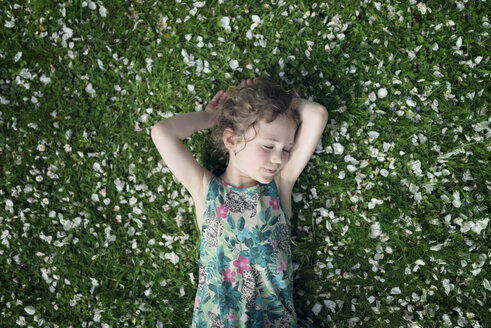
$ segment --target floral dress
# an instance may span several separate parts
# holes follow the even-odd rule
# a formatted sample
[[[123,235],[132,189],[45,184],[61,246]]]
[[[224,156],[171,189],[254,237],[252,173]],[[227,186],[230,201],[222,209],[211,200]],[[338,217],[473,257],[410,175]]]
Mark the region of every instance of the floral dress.
[[[238,327],[297,327],[297,320],[292,297],[292,259],[290,245],[290,224],[289,219],[281,207],[278,190],[274,180],[267,184],[258,184],[252,187],[240,189],[229,185],[216,176],[212,174],[206,198],[206,204],[201,235],[199,267],[199,280],[192,321],[192,327],[202,328],[207,327],[221,328]]]

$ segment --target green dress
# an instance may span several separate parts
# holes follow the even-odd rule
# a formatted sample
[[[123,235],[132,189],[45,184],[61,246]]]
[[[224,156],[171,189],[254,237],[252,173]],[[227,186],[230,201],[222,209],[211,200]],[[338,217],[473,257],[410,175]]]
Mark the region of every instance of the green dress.
[[[199,279],[192,321],[192,327],[202,328],[207,327],[297,327],[297,320],[292,297],[293,284],[292,275],[292,259],[290,245],[290,221],[282,208],[276,183],[272,180],[269,184],[258,184],[252,187],[240,189],[229,185],[213,174],[207,192],[201,237],[199,268]]]

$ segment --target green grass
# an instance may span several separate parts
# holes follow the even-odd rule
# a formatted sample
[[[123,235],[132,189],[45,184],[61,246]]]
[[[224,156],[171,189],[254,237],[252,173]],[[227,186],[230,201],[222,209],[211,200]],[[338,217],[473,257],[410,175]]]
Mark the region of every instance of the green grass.
[[[325,105],[330,118],[319,148],[295,185],[294,193],[302,199],[293,203],[292,246],[295,266],[294,295],[297,314],[304,327],[483,327],[490,326],[488,221],[490,132],[489,125],[489,26],[486,1],[440,1],[412,2],[330,1],[324,5],[308,1],[275,1],[264,6],[255,1],[198,3],[183,1],[97,1],[94,11],[83,1],[37,1],[0,4],[0,153],[1,159],[0,258],[0,302],[2,327],[181,327],[190,326],[198,275],[199,235],[187,191],[167,171],[150,137],[151,126],[169,115],[203,109],[217,91],[239,83],[243,79],[255,77],[269,78],[287,88],[295,86],[301,95]],[[224,164],[216,161],[207,136],[210,131],[199,132],[185,141],[201,163],[218,173]],[[222,17],[230,18],[230,32],[220,24]],[[249,34],[255,14],[262,20]],[[376,95],[381,87],[388,92],[383,99]],[[236,59],[240,66],[234,71],[229,64]],[[101,4],[108,10],[107,17],[101,17]]]

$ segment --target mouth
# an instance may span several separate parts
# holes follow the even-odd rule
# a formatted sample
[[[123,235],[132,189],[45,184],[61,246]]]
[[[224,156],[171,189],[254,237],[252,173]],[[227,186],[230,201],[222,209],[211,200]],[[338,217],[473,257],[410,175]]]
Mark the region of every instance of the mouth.
[[[266,169],[267,172],[273,174],[277,171],[276,170],[272,170]]]

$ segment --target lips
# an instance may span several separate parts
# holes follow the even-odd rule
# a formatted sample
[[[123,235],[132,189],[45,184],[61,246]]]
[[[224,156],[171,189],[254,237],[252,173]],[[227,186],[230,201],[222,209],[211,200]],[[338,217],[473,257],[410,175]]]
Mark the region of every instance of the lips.
[[[267,172],[272,174],[276,172],[276,170],[272,170],[266,169]]]

